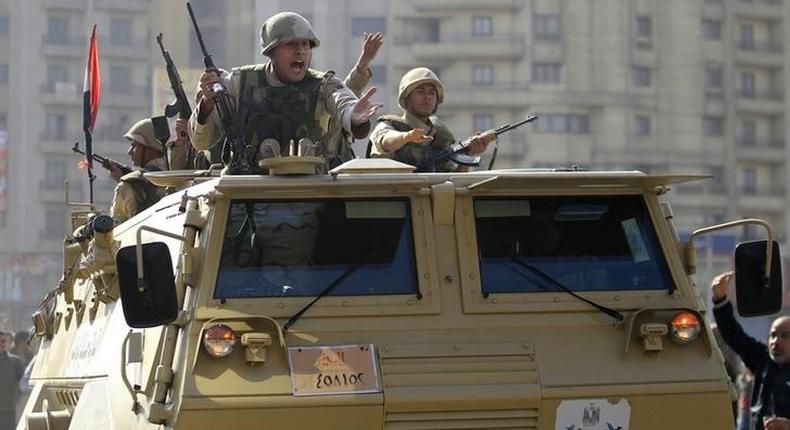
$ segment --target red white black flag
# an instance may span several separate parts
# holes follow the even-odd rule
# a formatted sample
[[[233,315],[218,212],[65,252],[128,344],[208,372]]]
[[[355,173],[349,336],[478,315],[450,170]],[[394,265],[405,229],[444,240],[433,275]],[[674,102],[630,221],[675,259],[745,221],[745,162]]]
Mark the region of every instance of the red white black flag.
[[[83,130],[86,135],[86,160],[89,167],[92,167],[92,142],[91,135],[96,121],[101,95],[101,83],[98,53],[98,41],[96,35],[96,25],[94,24],[90,39],[87,64],[85,69],[84,84],[83,113]]]

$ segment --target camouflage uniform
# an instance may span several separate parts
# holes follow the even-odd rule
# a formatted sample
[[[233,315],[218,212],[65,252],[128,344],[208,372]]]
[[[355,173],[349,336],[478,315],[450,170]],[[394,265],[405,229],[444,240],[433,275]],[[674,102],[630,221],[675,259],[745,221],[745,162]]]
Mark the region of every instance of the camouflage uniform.
[[[350,144],[350,139],[348,133],[343,130],[338,122],[330,119],[325,138],[326,144],[324,154],[328,169],[331,169],[341,164],[354,158],[354,154]],[[344,80],[344,85],[350,89],[357,97],[361,97],[362,92],[369,82],[372,76],[370,69],[360,70],[355,66]]]
[[[406,100],[413,90],[422,84],[429,83],[436,87],[437,99],[437,107],[442,103],[444,96],[444,88],[436,75],[430,69],[420,67],[411,70],[402,77],[399,87],[399,104],[404,110],[403,115],[384,115],[379,118],[379,122],[371,133],[370,139],[372,144],[371,157],[389,157],[399,161],[419,167],[422,162],[433,153],[439,152],[447,148],[455,142],[455,138],[448,128],[441,123],[436,116],[431,115],[426,123],[407,111]],[[426,134],[432,137],[431,141],[424,143],[410,142],[392,152],[387,152],[384,148],[384,142],[390,139],[398,139],[402,132],[407,132],[419,128],[426,130]],[[455,171],[459,165],[451,161],[447,160],[434,168],[438,171]]]
[[[264,64],[251,65],[232,69],[230,73],[221,70],[221,80],[235,106],[236,114],[244,134],[245,142],[258,149],[260,142],[267,138],[273,138],[278,141],[284,154],[290,140],[297,141],[302,138],[308,138],[317,144],[316,155],[323,156],[327,148],[327,129],[330,118],[350,134],[353,133],[351,122],[352,111],[358,99],[331,71],[323,72],[309,69],[301,82],[284,83],[277,78],[273,63]],[[306,20],[295,13],[283,12],[272,17],[263,24],[261,31],[263,54],[268,55],[278,44],[294,40],[309,40],[315,48],[320,44]],[[216,108],[207,118],[204,125],[198,122],[199,104],[190,119],[193,146],[198,150],[205,150],[223,139],[224,134]],[[369,126],[359,128],[357,138],[364,138],[369,130]],[[198,88],[198,99],[202,95]]]
[[[146,172],[164,170],[164,158],[154,158],[141,168],[122,176],[115,189],[110,214],[116,224],[122,223],[155,203],[164,196],[165,190],[152,184],[142,174]],[[128,140],[156,150],[162,152],[161,144],[155,138],[152,125],[150,119],[144,119],[135,124],[124,136]]]

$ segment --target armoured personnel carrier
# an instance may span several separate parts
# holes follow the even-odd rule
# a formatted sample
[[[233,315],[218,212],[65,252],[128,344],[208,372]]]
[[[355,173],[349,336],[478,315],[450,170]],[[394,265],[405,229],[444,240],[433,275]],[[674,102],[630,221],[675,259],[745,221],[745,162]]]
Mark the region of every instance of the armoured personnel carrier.
[[[678,237],[664,195],[671,185],[703,177],[617,172],[507,170],[466,173],[410,173],[410,167],[390,160],[353,160],[324,175],[198,176],[181,172],[148,173],[152,182],[180,189],[126,222],[115,227],[107,217],[75,213],[74,232],[65,241],[63,278],[35,316],[36,330],[43,341],[30,382],[35,384],[18,429],[390,429],[656,429],[676,428],[733,429],[732,394],[721,355],[705,319],[705,305],[693,283],[695,236],[726,225],[696,231],[686,242]],[[758,314],[777,310],[781,280],[778,251],[758,242],[738,245],[738,304],[742,313]],[[295,173],[284,163],[274,173]]]

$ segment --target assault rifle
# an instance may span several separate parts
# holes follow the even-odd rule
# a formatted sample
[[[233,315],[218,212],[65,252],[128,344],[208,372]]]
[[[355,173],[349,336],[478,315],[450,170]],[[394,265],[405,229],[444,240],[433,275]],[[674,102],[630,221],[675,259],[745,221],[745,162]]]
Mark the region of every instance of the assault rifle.
[[[254,148],[247,146],[245,142],[232,106],[230,97],[222,82],[214,83],[213,89],[215,94],[214,106],[217,111],[225,133],[225,143],[223,149],[223,155],[229,149],[230,157],[224,170],[223,174],[249,174],[253,172],[252,165],[255,153]],[[193,24],[198,41],[204,56],[203,60],[206,72],[213,72],[220,76],[219,70],[214,63],[205,46],[200,30],[189,0],[186,3],[191,20]]]
[[[166,63],[166,69],[171,88],[174,94],[175,98],[173,102],[165,107],[165,116],[171,118],[178,114],[180,118],[187,119],[191,116],[192,112],[189,102],[183,87],[181,78],[173,61],[169,53],[164,47],[162,41],[164,35],[160,32],[156,39],[160,47],[161,51]]]
[[[99,155],[95,153],[92,153],[91,156],[93,160],[101,164],[103,168],[107,169],[109,171],[113,170],[113,166],[121,171],[123,175],[125,175],[133,171],[131,168],[115,160]],[[79,149],[79,142],[75,142],[72,151],[79,154],[85,156],[85,152]]]
[[[461,165],[472,166],[479,166],[481,156],[472,156],[462,153],[471,145],[473,137],[454,143],[445,149],[435,152],[428,157],[417,167],[416,172],[431,172],[435,171],[438,164],[449,159]],[[537,119],[537,115],[530,115],[526,118],[518,122],[505,124],[491,131],[497,136],[501,134],[512,130]]]

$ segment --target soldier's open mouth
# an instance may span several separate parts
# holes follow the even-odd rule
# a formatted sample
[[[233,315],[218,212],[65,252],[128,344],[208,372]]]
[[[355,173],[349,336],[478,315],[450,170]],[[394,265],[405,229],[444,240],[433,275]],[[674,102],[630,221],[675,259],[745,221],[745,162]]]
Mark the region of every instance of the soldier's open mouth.
[[[291,64],[291,69],[295,72],[301,72],[305,69],[306,65],[305,62],[301,61],[296,61]]]

